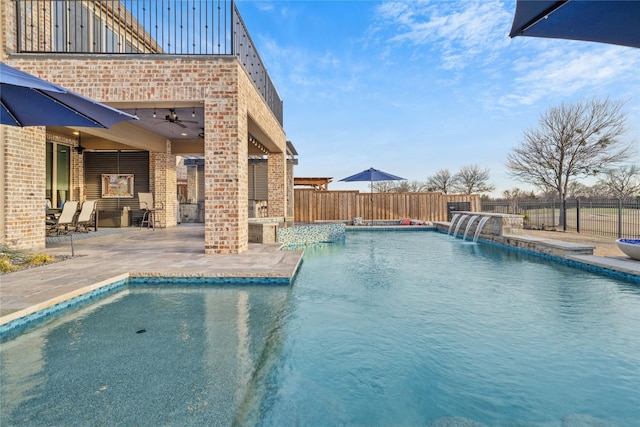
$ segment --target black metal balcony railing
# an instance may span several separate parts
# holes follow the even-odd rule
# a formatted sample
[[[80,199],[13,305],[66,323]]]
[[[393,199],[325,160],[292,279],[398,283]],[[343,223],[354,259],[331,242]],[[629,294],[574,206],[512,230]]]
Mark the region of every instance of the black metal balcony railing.
[[[282,102],[239,13],[233,0],[14,0],[16,4],[17,53],[128,54],[211,55],[234,55],[238,57],[279,122],[283,124],[283,111]]]

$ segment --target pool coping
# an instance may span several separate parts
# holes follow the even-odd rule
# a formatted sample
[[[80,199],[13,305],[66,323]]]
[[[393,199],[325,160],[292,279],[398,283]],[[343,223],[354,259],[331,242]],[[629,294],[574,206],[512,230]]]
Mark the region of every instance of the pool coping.
[[[91,297],[117,284],[122,284],[123,287],[131,285],[163,285],[183,282],[187,278],[194,285],[210,285],[214,286],[231,285],[269,285],[290,286],[295,279],[302,264],[302,252],[291,275],[267,274],[269,273],[250,275],[252,274],[204,274],[200,273],[186,274],[146,273],[134,272],[119,274],[107,279],[85,286],[80,287],[46,300],[12,312],[0,317],[0,338],[4,333],[4,329],[11,323],[34,316],[36,313],[43,312],[43,316],[47,316],[46,311],[54,308],[63,309],[73,304],[73,301],[87,296]]]
[[[61,294],[58,296],[47,300],[13,312],[0,317],[0,327],[17,320],[21,318],[25,318],[36,313],[50,308],[62,303],[67,302],[84,295],[111,285],[118,282],[123,282],[129,279],[129,274],[125,273],[113,277],[109,279],[103,280],[90,285],[86,286]]]
[[[613,276],[623,275],[622,277],[636,283],[640,283],[640,262],[626,257],[622,257],[598,256],[593,254],[594,246],[584,244],[569,242],[541,237],[519,234],[505,234],[495,242],[512,248],[531,251],[526,248],[517,247],[523,242],[527,245],[531,245],[535,248],[532,252],[542,256],[554,258],[570,264],[575,267],[597,272],[593,267],[613,272]],[[571,262],[578,263],[578,265],[571,264]],[[553,252],[548,252],[550,247]],[[557,253],[561,254],[559,257]]]

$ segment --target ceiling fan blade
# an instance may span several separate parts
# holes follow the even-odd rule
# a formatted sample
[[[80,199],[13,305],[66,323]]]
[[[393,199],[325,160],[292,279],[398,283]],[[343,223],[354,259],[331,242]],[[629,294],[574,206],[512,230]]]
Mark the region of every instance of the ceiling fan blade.
[[[188,120],[179,120],[180,122],[187,123],[191,123],[195,124],[199,123],[198,121]]]
[[[183,128],[187,128],[187,126],[183,124],[179,121],[173,121],[175,122],[171,122]]]

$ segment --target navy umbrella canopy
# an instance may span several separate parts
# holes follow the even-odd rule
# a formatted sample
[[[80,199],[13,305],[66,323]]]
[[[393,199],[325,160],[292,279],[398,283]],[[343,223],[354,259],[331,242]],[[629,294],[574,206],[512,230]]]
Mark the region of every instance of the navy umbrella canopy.
[[[377,181],[398,180],[402,180],[406,179],[372,168],[369,169],[356,174],[340,180],[345,182],[356,181],[371,181],[369,182]]]
[[[523,36],[591,41],[633,47],[640,47],[640,1],[632,0],[617,1],[613,0],[569,0],[561,1],[539,0],[517,0],[515,14],[510,37]]]
[[[349,182],[360,181],[369,181],[371,188],[371,193],[373,193],[373,182],[376,181],[404,180],[406,179],[372,168],[366,170],[340,180],[339,181]],[[373,200],[373,196],[372,194],[370,201],[372,204]],[[371,219],[373,223],[373,217]]]
[[[16,69],[0,62],[0,124],[15,126],[68,126],[109,128],[114,124],[124,120],[137,120],[137,117],[118,110]]]

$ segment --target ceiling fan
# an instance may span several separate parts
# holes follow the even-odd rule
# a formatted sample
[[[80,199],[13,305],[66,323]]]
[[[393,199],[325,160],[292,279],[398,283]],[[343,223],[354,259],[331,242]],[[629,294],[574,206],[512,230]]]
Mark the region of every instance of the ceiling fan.
[[[169,114],[165,116],[165,121],[167,122],[176,124],[184,128],[188,127],[182,123],[193,123],[197,125],[198,121],[190,120],[183,120],[179,119],[179,118],[175,110],[176,109],[169,109]]]

